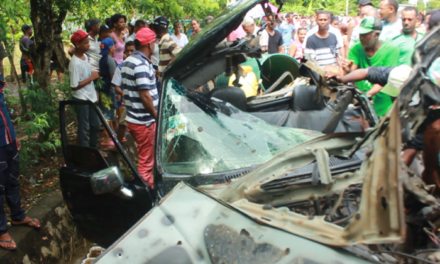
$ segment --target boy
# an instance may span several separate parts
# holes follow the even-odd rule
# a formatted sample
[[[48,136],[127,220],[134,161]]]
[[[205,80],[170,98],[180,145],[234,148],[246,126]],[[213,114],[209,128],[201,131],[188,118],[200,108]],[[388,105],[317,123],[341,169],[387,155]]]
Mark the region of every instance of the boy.
[[[93,81],[99,78],[98,72],[92,71],[86,55],[85,54],[88,50],[90,46],[89,41],[88,34],[81,30],[79,30],[72,35],[71,40],[72,43],[75,47],[75,51],[69,64],[70,87],[71,87],[73,91],[72,96],[74,101],[89,101],[96,104],[98,98],[96,93]],[[97,146],[100,123],[94,108],[88,105],[76,105],[76,109],[78,117],[78,141],[81,146],[92,147],[96,148]],[[87,138],[87,131],[89,128],[90,138]]]
[[[119,142],[123,142],[128,141],[124,138],[126,129],[126,121],[125,123],[126,115],[126,109],[123,105],[123,96],[124,96],[122,84],[121,67],[122,69],[123,62],[118,65],[115,71],[112,81],[112,84],[115,85],[117,96],[117,102],[118,110],[117,108],[118,116],[118,123],[119,127],[117,133],[117,137]],[[133,41],[128,41],[125,45],[124,56],[124,60],[133,54],[135,50],[135,46]]]
[[[114,129],[113,126],[113,122],[115,119],[116,105],[116,96],[115,87],[111,83],[117,64],[115,60],[112,57],[115,51],[115,42],[110,38],[105,38],[101,43],[101,50],[100,55],[102,56],[99,62],[99,65],[102,83],[100,89],[100,96],[101,108],[105,118],[113,132]],[[104,131],[104,141],[100,144],[103,146],[114,146],[114,143],[111,139],[107,131]]]

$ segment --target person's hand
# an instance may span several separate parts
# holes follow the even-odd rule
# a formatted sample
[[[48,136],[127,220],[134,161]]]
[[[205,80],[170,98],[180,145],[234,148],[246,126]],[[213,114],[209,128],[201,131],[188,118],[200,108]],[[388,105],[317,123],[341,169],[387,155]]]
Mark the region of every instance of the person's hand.
[[[341,74],[331,71],[326,71],[326,75],[325,76],[327,80],[332,79],[330,78],[335,78],[339,81],[341,81],[342,76],[339,75]]]
[[[17,148],[18,152],[21,148],[21,143],[19,139],[17,138],[16,140]]]
[[[344,58],[341,58],[341,65],[344,71],[349,72],[351,72],[351,69],[353,64],[353,60],[348,60]]]
[[[99,73],[95,71],[92,71],[91,76],[93,80],[95,80],[99,78]]]
[[[157,69],[154,74],[155,74],[156,78],[160,77],[159,76],[159,71]]]

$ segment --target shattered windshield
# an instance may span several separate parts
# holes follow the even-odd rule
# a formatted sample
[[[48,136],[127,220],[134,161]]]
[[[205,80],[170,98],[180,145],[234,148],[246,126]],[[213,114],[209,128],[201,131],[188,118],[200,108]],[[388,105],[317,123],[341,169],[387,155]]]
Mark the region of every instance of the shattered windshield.
[[[187,90],[178,81],[171,79],[163,86],[167,90],[163,101],[162,128],[161,126],[162,140],[161,156],[164,172],[179,174],[206,174],[227,171],[262,164],[283,152],[297,145],[318,137],[322,133],[308,130],[274,126],[248,113],[240,111],[228,103],[223,102],[215,98],[209,99],[208,95],[200,94],[196,96],[192,94],[182,95]]]

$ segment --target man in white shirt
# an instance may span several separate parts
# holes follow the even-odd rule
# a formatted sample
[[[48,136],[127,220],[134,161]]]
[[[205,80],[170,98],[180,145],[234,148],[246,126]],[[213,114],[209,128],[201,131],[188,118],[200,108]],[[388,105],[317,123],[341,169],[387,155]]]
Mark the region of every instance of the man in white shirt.
[[[383,21],[382,20],[383,27],[382,31],[378,39],[382,41],[386,40],[390,40],[399,35],[402,29],[402,21],[397,16],[397,11],[400,4],[395,0],[383,0],[380,4],[379,8],[380,10],[380,17]]]
[[[245,17],[242,23],[243,30],[245,31],[247,37],[255,37],[255,45],[253,40],[252,42],[251,40],[251,46],[254,46],[259,44],[262,48],[265,47],[267,48],[268,44],[268,38],[267,34],[261,34],[261,32],[259,32],[260,28],[256,26],[254,21],[255,20],[248,16],[246,17]],[[265,51],[267,50],[262,50]]]
[[[339,51],[339,56],[343,57],[344,58],[346,57],[345,54],[344,42],[340,31],[339,29],[332,27],[334,26],[328,25],[329,29],[328,32],[333,34],[336,36],[338,45],[337,44],[337,48]],[[317,33],[319,29],[318,25],[315,26],[308,31],[303,43],[303,47],[306,47],[307,43],[307,39],[311,36],[316,34]],[[329,15],[329,20],[330,18],[330,13]],[[322,10],[318,10],[317,12],[320,11]]]

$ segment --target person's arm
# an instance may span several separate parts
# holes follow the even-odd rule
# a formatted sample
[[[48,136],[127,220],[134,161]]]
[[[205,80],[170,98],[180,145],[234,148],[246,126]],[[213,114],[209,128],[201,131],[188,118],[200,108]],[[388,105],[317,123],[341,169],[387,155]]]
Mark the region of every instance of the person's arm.
[[[368,70],[366,69],[358,69],[356,70],[351,72],[344,76],[342,76],[336,73],[332,72],[326,72],[326,78],[329,79],[334,77],[343,83],[351,82],[355,82],[359,81],[364,80],[367,78],[368,74]]]
[[[169,46],[170,55],[171,54],[173,58],[177,57],[177,56],[180,52],[183,49],[175,43],[174,43]]]
[[[99,78],[99,73],[94,71],[93,71],[90,76],[86,79],[82,81],[79,81],[77,86],[72,88],[73,91],[77,91],[81,89],[90,83]]]
[[[149,90],[145,89],[143,90],[139,90],[140,97],[143,105],[147,112],[155,119],[157,119],[157,112],[154,106],[152,97],[150,95]]]
[[[70,62],[69,68],[70,82],[70,86],[73,91],[77,91],[81,89],[91,82],[99,78],[99,73],[94,71],[92,71],[90,76],[84,80],[80,80],[79,73],[82,69],[81,70],[81,65],[76,65],[74,64],[74,60],[73,58]]]
[[[289,55],[294,58],[294,57],[296,53],[297,48],[295,43],[293,41],[292,43],[289,50]]]
[[[354,46],[354,47],[350,49],[347,57],[349,57],[347,59],[343,58],[341,58],[341,65],[343,70],[347,73],[349,73],[358,69],[359,60],[359,56],[358,54],[359,48],[363,48],[360,46]]]
[[[367,92],[367,95],[369,95],[373,96],[377,94],[383,87],[382,85],[378,84],[374,84],[371,89]]]
[[[138,88],[142,104],[148,113],[155,119],[157,118],[157,112],[154,106],[153,100],[149,92],[151,90],[156,88],[156,82],[155,78],[150,78],[149,74],[155,74],[150,72],[150,69],[146,65],[137,66],[134,70],[136,81],[136,87]]]
[[[339,48],[339,54],[340,58],[346,58],[345,50],[344,46],[343,46]]]
[[[278,47],[278,53],[282,53],[283,55],[284,51],[284,47],[281,45],[279,46]]]

